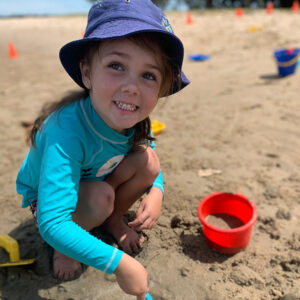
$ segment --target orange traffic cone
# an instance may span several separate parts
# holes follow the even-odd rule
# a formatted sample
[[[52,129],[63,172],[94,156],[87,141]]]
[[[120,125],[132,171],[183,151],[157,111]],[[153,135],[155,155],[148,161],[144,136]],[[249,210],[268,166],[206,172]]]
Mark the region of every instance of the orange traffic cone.
[[[273,2],[269,1],[271,2],[268,2],[266,9],[266,13],[268,14],[272,14],[274,6]]]
[[[236,8],[235,12],[235,16],[238,17],[242,17],[244,14],[243,10],[241,9],[243,8]]]
[[[190,12],[188,11],[186,15],[186,24],[188,25],[192,25],[193,23],[192,16]]]
[[[18,57],[18,54],[12,42],[9,42],[8,46],[9,48],[9,56],[12,60],[13,59]]]
[[[292,10],[294,13],[298,13],[299,9],[299,1],[298,0],[294,0],[293,4],[292,5]]]

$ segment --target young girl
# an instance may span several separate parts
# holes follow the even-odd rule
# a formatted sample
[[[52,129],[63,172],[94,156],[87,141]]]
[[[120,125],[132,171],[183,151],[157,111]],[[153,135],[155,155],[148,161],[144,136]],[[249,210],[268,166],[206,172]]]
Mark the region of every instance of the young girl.
[[[81,262],[108,273],[115,273],[120,287],[128,294],[136,295],[138,299],[143,299],[148,289],[146,271],[140,263],[126,253],[137,252],[144,242],[137,232],[146,229],[151,229],[156,223],[160,215],[163,196],[163,184],[159,161],[154,151],[154,146],[149,115],[160,98],[177,92],[189,83],[181,70],[183,55],[183,47],[181,42],[174,34],[164,14],[149,0],[103,0],[94,5],[89,12],[87,27],[84,38],[67,44],[59,51],[62,64],[70,76],[84,91],[80,94],[73,95],[53,104],[36,119],[31,134],[31,148],[19,172],[17,179],[17,192],[23,195],[22,207],[30,206],[36,217],[40,233],[43,239],[54,248],[53,263],[54,276],[62,280],[75,279],[81,272]],[[106,244],[88,232],[101,224],[112,234],[123,251]],[[146,193],[137,210],[135,219],[126,225],[123,220],[123,216],[134,202]]]

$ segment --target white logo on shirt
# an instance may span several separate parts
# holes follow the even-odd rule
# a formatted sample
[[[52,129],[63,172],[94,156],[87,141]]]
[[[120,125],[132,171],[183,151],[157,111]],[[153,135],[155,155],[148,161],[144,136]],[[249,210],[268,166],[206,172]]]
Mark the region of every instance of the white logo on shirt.
[[[123,159],[124,157],[124,155],[120,155],[113,157],[110,159],[103,165],[99,168],[97,172],[96,177],[100,177],[108,173],[109,173],[116,168]]]

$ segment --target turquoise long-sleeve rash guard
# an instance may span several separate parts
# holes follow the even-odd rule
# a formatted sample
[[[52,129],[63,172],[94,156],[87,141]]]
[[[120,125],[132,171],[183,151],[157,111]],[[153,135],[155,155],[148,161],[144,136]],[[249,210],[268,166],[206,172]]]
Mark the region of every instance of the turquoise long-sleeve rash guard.
[[[46,120],[36,136],[36,147],[32,146],[23,163],[17,177],[17,192],[23,196],[22,207],[28,207],[33,201],[38,200],[38,225],[41,236],[49,245],[66,255],[86,264],[108,273],[114,272],[123,254],[122,251],[103,242],[90,234],[72,221],[72,214],[76,209],[78,189],[80,181],[103,181],[105,176],[114,170],[131,149],[130,141],[134,133],[133,129],[128,130],[127,135],[123,135],[115,131],[105,124],[93,108],[90,97],[77,101],[56,112],[52,113]],[[152,186],[158,187],[163,191],[163,182],[161,171]],[[154,149],[154,143],[150,146]]]

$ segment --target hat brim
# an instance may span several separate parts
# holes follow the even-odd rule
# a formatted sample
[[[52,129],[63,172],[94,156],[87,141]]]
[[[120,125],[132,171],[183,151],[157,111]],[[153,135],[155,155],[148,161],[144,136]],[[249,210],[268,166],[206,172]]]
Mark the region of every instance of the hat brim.
[[[164,42],[167,46],[168,54],[178,67],[181,71],[183,57],[184,52],[182,43],[176,36],[166,31],[159,30],[155,27],[151,28],[148,23],[143,24],[141,21],[130,20],[126,20],[126,28],[124,25],[124,20],[115,20],[97,27],[90,35],[82,39],[73,41],[63,46],[60,51],[59,55],[62,65],[70,76],[77,84],[83,88],[85,88],[83,83],[79,64],[85,53],[87,43],[94,41],[98,41],[129,36],[130,35],[145,32],[151,32],[156,33],[162,37]],[[189,81],[182,71],[181,72],[181,83],[178,85],[174,84],[171,91],[168,95],[174,94],[189,84]]]

